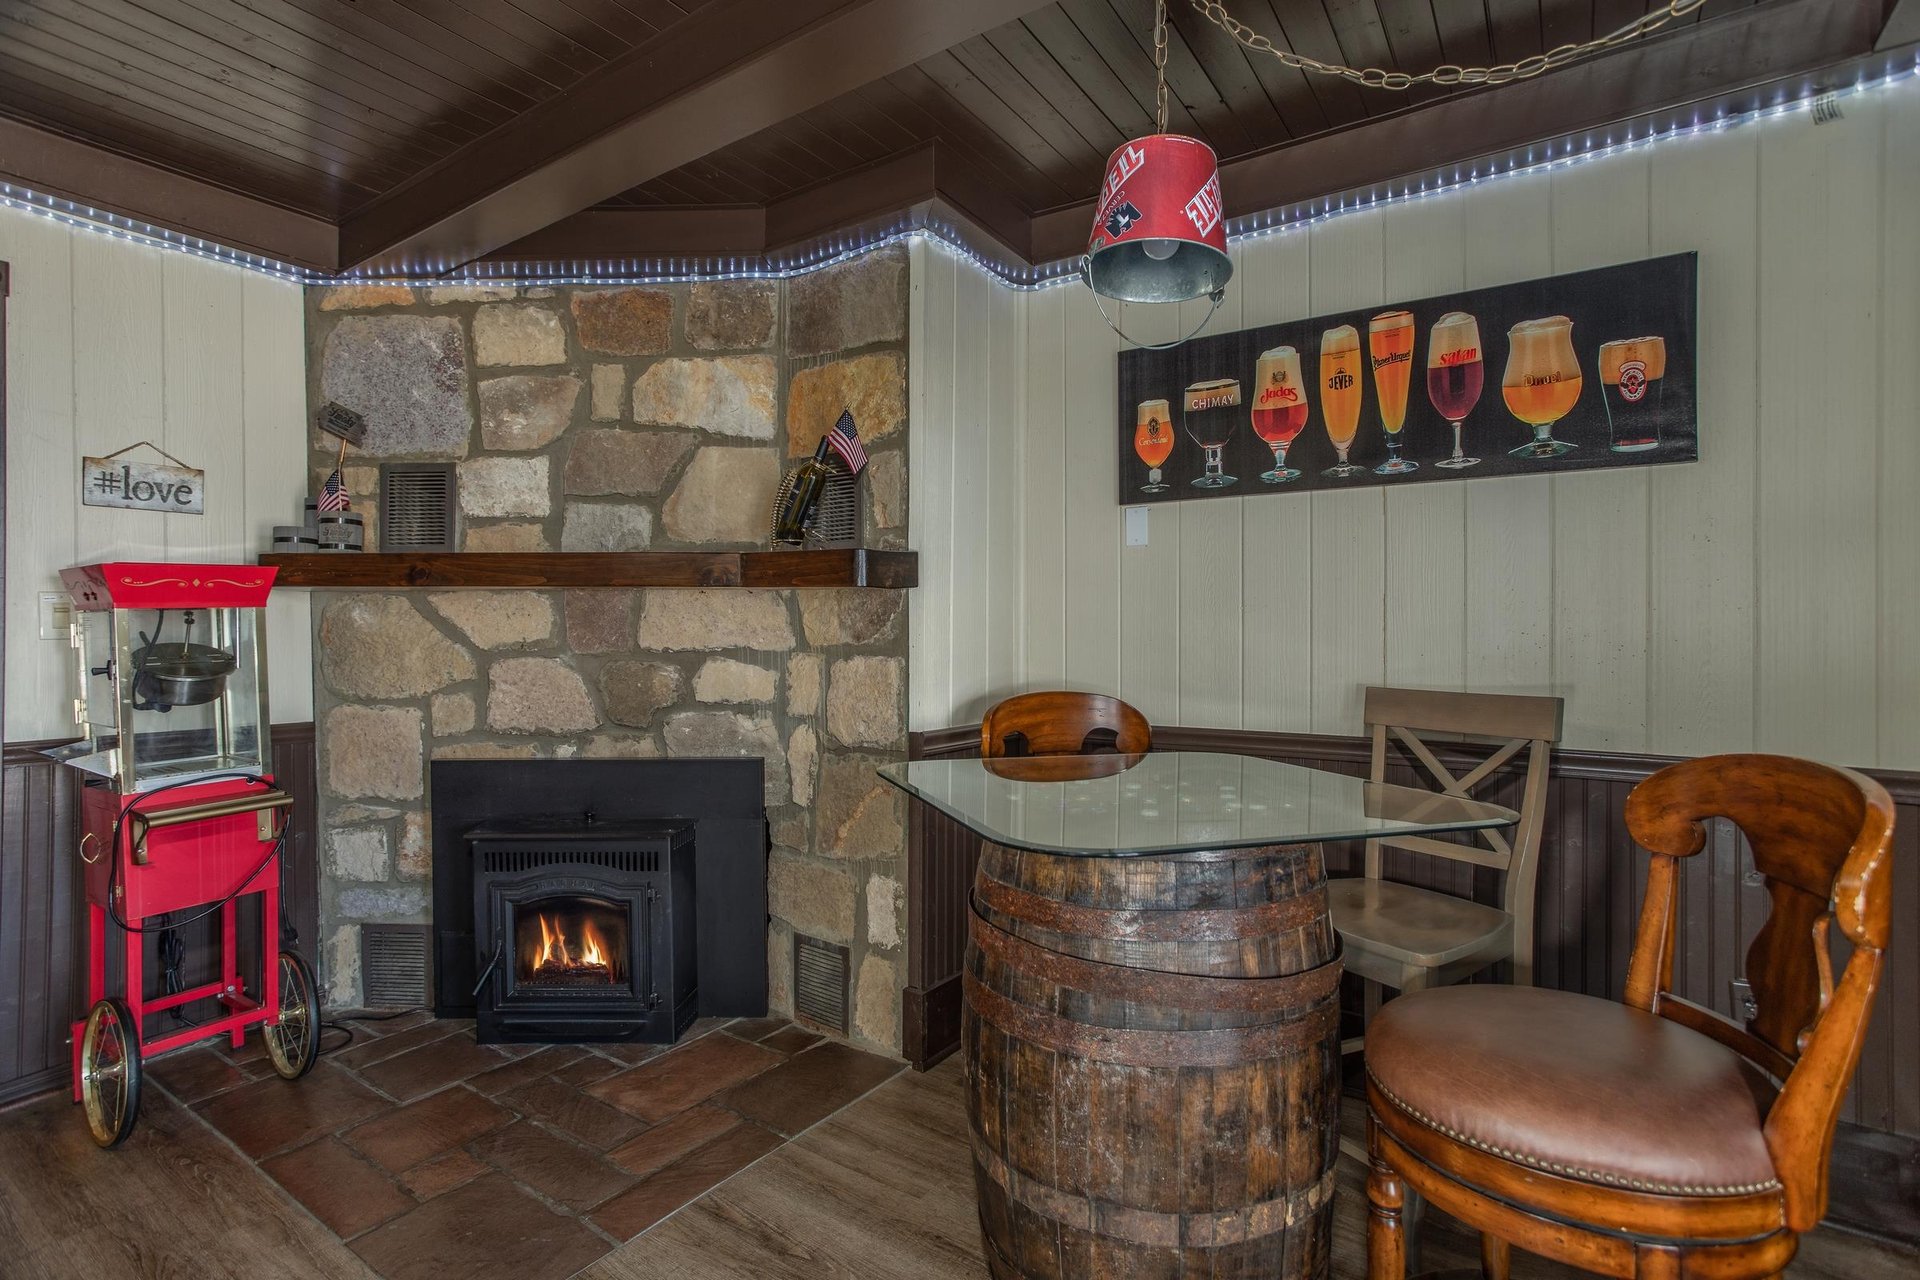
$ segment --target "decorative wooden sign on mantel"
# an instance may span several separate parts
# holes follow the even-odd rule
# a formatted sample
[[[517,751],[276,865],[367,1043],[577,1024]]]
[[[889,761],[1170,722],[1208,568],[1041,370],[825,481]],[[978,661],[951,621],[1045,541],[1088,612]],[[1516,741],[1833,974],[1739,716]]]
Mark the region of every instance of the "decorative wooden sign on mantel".
[[[204,470],[189,467],[149,442],[142,441],[103,457],[82,456],[81,501],[83,505],[197,515],[204,514]],[[124,456],[144,447],[167,461],[160,463],[130,460]]]

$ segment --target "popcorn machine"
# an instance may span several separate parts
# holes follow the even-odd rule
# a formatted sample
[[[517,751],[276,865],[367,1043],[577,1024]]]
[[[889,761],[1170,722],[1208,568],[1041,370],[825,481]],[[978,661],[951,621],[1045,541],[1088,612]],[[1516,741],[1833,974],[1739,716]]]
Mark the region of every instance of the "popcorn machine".
[[[237,1049],[251,1026],[261,1028],[271,1065],[287,1080],[304,1075],[318,1055],[318,1000],[311,969],[295,952],[280,949],[280,876],[292,798],[274,785],[266,692],[265,606],[276,572],[272,567],[114,562],[75,567],[61,573],[75,610],[70,635],[76,666],[75,718],[86,737],[54,754],[86,775],[79,797],[88,917],[88,1015],[73,1027],[74,1093],[98,1145],[116,1147],[132,1130],[139,1108],[142,1057],[223,1033]],[[147,995],[147,935],[163,933],[163,952],[185,926],[218,915],[218,975],[210,981]],[[252,983],[240,967],[240,903],[250,896],[259,900],[260,974]],[[109,941],[122,950],[124,978],[119,996],[107,993]],[[149,1033],[149,1023],[168,1013],[177,1026]],[[189,1021],[187,1009],[210,1006],[211,1013]]]

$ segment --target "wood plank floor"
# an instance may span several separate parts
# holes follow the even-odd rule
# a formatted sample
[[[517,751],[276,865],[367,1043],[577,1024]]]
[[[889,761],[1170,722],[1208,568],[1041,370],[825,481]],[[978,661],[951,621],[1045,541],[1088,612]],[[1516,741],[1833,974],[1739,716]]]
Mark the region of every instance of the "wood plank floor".
[[[984,1275],[975,1225],[959,1063],[951,1059],[930,1074],[897,1076],[579,1272],[576,1280],[738,1280],[980,1280]],[[195,1115],[155,1090],[149,1094],[135,1138],[113,1155],[94,1150],[73,1107],[55,1096],[0,1114],[0,1272],[10,1280],[118,1280],[122,1277],[231,1277],[235,1280],[368,1279],[372,1273],[332,1234]],[[1920,1271],[1920,1257],[1827,1229],[1809,1235],[1789,1275],[1794,1280],[1904,1280]],[[1364,1277],[1364,1218],[1358,1169],[1347,1165],[1337,1207],[1334,1280]],[[1472,1239],[1437,1217],[1426,1230],[1423,1266],[1469,1267],[1477,1258]],[[1577,1273],[1516,1254],[1515,1280],[1559,1280]]]
[[[156,1089],[145,1090],[138,1128],[122,1149],[104,1154],[91,1142],[79,1109],[57,1094],[0,1114],[0,1274],[11,1280],[53,1280],[193,1277],[199,1280],[378,1280],[350,1250],[194,1114]]]

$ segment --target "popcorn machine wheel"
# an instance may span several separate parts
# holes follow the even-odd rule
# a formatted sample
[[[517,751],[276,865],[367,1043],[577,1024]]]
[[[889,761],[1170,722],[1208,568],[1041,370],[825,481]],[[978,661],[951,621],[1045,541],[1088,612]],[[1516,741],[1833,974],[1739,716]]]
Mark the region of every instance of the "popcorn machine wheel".
[[[79,795],[88,922],[88,1015],[73,1025],[73,1090],[96,1144],[110,1149],[126,1139],[138,1118],[144,1057],[222,1034],[239,1048],[249,1027],[260,1027],[268,1059],[279,1076],[293,1080],[308,1072],[318,1055],[319,1003],[313,972],[299,954],[281,948],[281,862],[289,832],[292,798],[273,784],[266,696],[264,611],[276,570],[254,566],[121,563],[81,566],[61,574],[76,609],[71,635],[79,689],[74,711],[85,739],[53,754],[85,775]],[[217,925],[217,975],[190,985],[178,966],[183,928],[211,919]],[[242,910],[258,903],[258,976],[242,957]],[[160,934],[166,993],[148,996],[148,938]],[[119,949],[122,974],[118,995],[109,991],[109,945]],[[174,1025],[149,1028],[162,1015]]]

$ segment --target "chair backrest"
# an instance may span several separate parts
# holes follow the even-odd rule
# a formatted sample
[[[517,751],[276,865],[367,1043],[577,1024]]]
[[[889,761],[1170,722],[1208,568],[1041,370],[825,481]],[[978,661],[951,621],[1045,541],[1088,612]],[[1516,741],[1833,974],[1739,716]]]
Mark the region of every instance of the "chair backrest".
[[[981,753],[983,757],[1070,755],[1100,752],[1143,753],[1151,748],[1151,732],[1145,717],[1134,707],[1108,695],[1068,691],[1041,691],[1008,698],[988,710],[982,721]]]
[[[1545,808],[1551,747],[1561,733],[1563,702],[1557,697],[1370,687],[1365,690],[1364,717],[1372,747],[1370,778],[1385,782],[1389,744],[1396,741],[1431,778],[1443,794],[1466,798],[1516,756],[1525,753],[1525,777],[1518,823],[1511,834],[1498,830],[1478,831],[1475,843],[1455,842],[1420,836],[1386,837],[1367,842],[1365,874],[1380,877],[1385,846],[1491,867],[1507,873],[1502,905],[1516,917],[1516,959],[1522,972],[1530,972],[1533,899]],[[1455,775],[1423,735],[1489,747],[1489,754],[1465,773]]]
[[[1788,1223],[1796,1232],[1810,1229],[1826,1211],[1828,1158],[1839,1109],[1857,1064],[1890,930],[1890,851],[1895,809],[1884,787],[1853,771],[1789,757],[1743,754],[1708,757],[1672,765],[1640,783],[1628,797],[1625,818],[1635,840],[1653,854],[1625,992],[1626,1002],[1710,1035],[1784,1082],[1767,1116],[1766,1139],[1786,1195]],[[1744,967],[1757,1009],[1742,1024],[1680,998],[1671,991],[1678,918],[1679,861],[1704,849],[1710,820],[1727,818],[1744,833],[1770,899],[1769,915],[1749,949]],[[1839,982],[1834,981],[1828,929],[1835,922],[1853,947]]]

